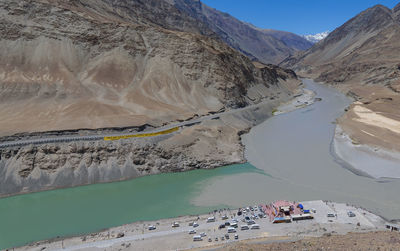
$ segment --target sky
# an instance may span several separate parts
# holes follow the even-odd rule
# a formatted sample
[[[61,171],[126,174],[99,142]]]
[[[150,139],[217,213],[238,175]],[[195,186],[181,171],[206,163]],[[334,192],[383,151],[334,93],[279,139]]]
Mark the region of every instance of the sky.
[[[203,3],[218,10],[228,13],[240,20],[250,23],[258,27],[292,32],[301,35],[314,34],[328,30],[332,31],[362,11],[377,4],[381,4],[389,8],[393,8],[400,0],[202,0]]]

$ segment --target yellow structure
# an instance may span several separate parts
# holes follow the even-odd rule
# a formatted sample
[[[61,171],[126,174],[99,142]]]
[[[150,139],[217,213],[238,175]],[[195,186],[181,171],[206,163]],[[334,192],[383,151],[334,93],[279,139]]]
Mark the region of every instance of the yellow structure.
[[[104,137],[104,140],[108,141],[111,140],[116,140],[133,138],[144,137],[150,137],[162,135],[168,134],[179,130],[179,127],[175,127],[173,128],[157,132],[148,133],[136,134],[130,135],[114,136],[110,136]]]

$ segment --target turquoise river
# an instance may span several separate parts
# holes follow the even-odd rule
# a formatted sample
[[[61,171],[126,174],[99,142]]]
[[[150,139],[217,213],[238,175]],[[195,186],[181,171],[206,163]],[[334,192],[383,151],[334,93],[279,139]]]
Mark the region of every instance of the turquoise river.
[[[217,208],[227,207],[223,205],[216,205],[212,207],[202,207],[191,204],[191,199],[196,196],[203,184],[209,179],[244,173],[254,173],[267,175],[262,171],[249,164],[227,166],[210,170],[198,170],[181,173],[170,173],[143,177],[127,181],[93,185],[27,194],[0,199],[0,249],[18,246],[34,241],[52,238],[59,236],[69,236],[96,231],[106,228],[138,221],[154,220],[179,216],[206,213]]]

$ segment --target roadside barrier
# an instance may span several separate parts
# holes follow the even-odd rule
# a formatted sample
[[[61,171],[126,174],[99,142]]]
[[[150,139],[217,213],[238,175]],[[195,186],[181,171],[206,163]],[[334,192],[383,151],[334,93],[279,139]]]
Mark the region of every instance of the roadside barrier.
[[[162,135],[169,134],[179,130],[179,127],[175,127],[173,128],[157,132],[148,133],[136,134],[130,135],[114,136],[110,136],[104,137],[104,139],[105,141],[116,140],[133,138],[144,137],[150,137]]]

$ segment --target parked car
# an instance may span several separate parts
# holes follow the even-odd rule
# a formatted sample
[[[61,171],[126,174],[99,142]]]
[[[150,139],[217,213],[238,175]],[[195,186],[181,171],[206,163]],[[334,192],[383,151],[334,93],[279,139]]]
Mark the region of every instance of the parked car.
[[[254,229],[260,229],[260,226],[257,224],[253,224],[253,226],[252,224],[250,228],[253,230]]]
[[[225,222],[225,226],[230,226],[230,222]]]
[[[225,224],[221,224],[221,226],[220,224],[218,228],[220,229],[225,228]]]
[[[194,230],[190,230],[189,233],[190,234],[196,234],[196,230],[192,229]]]
[[[198,227],[200,225],[198,223],[194,222],[193,225],[193,227]]]
[[[205,237],[206,235],[206,233],[205,232],[201,232],[200,235],[201,237]]]
[[[207,223],[214,222],[215,222],[215,217],[210,217],[207,219]]]
[[[212,242],[212,238],[210,236],[208,239],[208,242]]]
[[[157,228],[153,225],[150,225],[148,228],[148,230],[152,231],[150,230],[154,230]]]
[[[201,236],[197,235],[196,235],[194,236],[193,237],[193,241],[202,241],[203,240]]]
[[[347,212],[348,217],[355,217],[356,216],[352,211],[348,211],[350,212]]]
[[[327,216],[327,217],[332,218],[336,216],[332,213],[328,213]]]
[[[172,225],[173,228],[178,227],[180,226],[178,222],[174,222]]]
[[[237,233],[236,235],[235,233],[234,238],[237,240],[239,238]]]
[[[218,237],[215,237],[215,241],[218,241]]]
[[[249,230],[249,226],[247,225],[242,225],[240,229],[243,230]]]
[[[228,241],[229,237],[230,239],[229,234],[225,234],[225,237]]]
[[[235,233],[236,231],[236,229],[232,227],[228,227],[227,231],[228,229],[228,233]]]
[[[225,240],[224,236],[222,236],[221,239],[221,241]]]
[[[250,220],[246,222],[248,223],[246,224],[251,225],[255,224],[257,223],[253,220]]]

